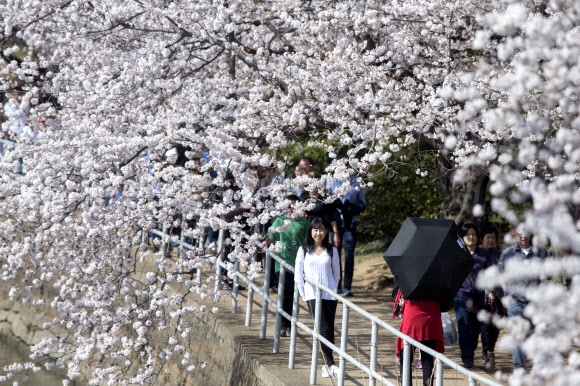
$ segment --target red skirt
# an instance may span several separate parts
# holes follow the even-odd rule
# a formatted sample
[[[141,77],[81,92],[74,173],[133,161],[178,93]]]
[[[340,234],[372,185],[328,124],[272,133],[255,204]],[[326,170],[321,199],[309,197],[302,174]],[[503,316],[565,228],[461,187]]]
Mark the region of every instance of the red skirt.
[[[439,303],[434,301],[420,301],[406,300],[403,305],[402,312],[403,316],[399,331],[418,341],[431,340],[437,341],[434,349],[438,352],[443,353],[444,349],[443,330]],[[404,348],[404,341],[397,337],[396,346],[396,350],[398,354]]]

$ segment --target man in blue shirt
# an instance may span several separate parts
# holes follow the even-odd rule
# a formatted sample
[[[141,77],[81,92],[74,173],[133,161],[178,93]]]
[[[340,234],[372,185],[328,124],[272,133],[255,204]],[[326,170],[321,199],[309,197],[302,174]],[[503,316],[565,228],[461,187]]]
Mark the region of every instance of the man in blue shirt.
[[[507,261],[522,261],[526,259],[539,258],[544,258],[548,255],[545,249],[538,248],[534,248],[531,242],[532,236],[520,227],[516,231],[517,243],[507,248],[502,252],[498,266],[499,270],[504,271]],[[528,301],[523,294],[518,292],[518,286],[524,286],[531,283],[524,281],[509,283],[509,285],[502,285],[504,292],[503,301],[509,318],[519,316],[525,318],[523,314]],[[514,370],[518,368],[526,368],[527,358],[520,347],[515,347],[512,351]]]

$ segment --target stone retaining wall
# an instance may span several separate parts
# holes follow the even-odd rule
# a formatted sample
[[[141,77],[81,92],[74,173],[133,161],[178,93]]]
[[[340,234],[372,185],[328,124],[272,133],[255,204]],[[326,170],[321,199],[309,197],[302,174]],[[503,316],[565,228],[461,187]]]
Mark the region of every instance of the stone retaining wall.
[[[170,366],[171,371],[155,383],[159,385],[213,385],[217,386],[232,385],[241,385],[264,386],[272,382],[260,379],[264,370],[250,354],[243,339],[240,340],[232,330],[232,326],[210,313],[201,313],[189,316],[194,348],[200,361],[206,362],[205,367],[199,369],[193,374],[183,372],[177,364]],[[25,307],[22,303],[10,301],[7,296],[10,287],[4,282],[0,284],[0,293],[4,294],[0,299],[0,338],[14,345],[16,349],[25,355],[29,355],[28,345],[37,343],[49,333],[40,327],[45,322],[51,321],[54,316],[54,310],[47,306],[40,309],[30,306]],[[230,322],[243,324],[238,315],[233,315],[225,319]],[[66,374],[66,369],[62,369],[62,375]],[[87,384],[81,380],[77,384]],[[236,322],[230,319],[238,319]]]

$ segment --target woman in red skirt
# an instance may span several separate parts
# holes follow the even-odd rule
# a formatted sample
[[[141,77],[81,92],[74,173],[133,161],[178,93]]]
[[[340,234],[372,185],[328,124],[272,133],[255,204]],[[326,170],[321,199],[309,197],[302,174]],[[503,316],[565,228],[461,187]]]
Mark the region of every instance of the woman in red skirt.
[[[400,331],[430,348],[443,354],[444,350],[443,330],[439,303],[435,301],[427,301],[405,300],[401,312],[404,316],[400,326]],[[428,386],[432,385],[434,362],[433,356],[421,350],[421,354],[423,377],[423,385]],[[402,378],[403,370],[403,355],[404,341],[398,337],[396,344],[397,353],[401,359],[400,364],[400,373]],[[409,379],[411,379],[410,369],[409,371]],[[413,358],[414,347],[411,356]]]

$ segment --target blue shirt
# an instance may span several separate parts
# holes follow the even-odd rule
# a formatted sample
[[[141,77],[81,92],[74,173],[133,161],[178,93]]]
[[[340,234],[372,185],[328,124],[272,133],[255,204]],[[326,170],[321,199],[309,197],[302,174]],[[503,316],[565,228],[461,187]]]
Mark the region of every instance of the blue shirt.
[[[505,249],[502,253],[498,265],[498,269],[502,272],[505,268],[506,262],[510,260],[520,260],[536,258],[545,258],[547,255],[547,250],[540,248],[536,249],[532,247],[530,251],[527,254],[517,243]],[[526,303],[527,299],[522,294],[518,293],[515,287],[537,282],[537,280],[531,281],[524,281],[513,282],[504,289],[504,296],[510,295],[513,299],[519,302]]]
[[[345,205],[354,205],[359,208],[366,208],[366,199],[364,194],[364,190],[357,181],[355,176],[350,176],[350,188],[344,196],[340,197],[340,201]],[[357,220],[357,215],[349,216],[345,216],[344,205],[343,208],[338,208],[341,218],[343,228],[350,228]],[[330,191],[333,195],[342,186],[343,182],[341,181],[333,181],[330,186]]]

